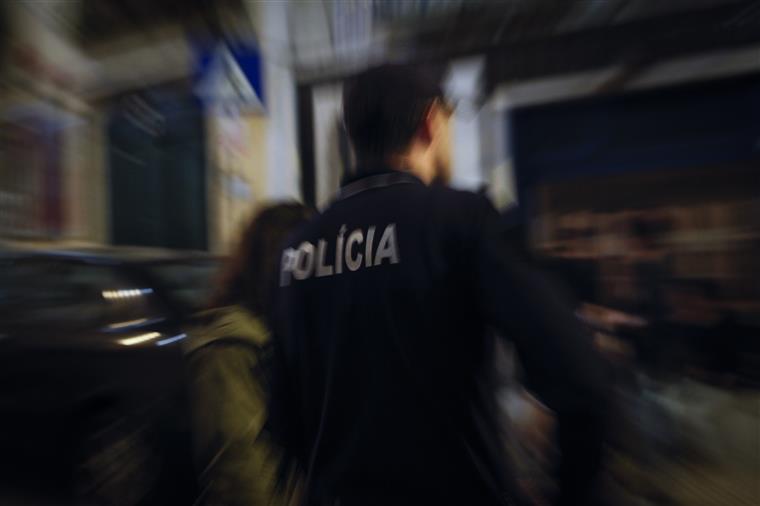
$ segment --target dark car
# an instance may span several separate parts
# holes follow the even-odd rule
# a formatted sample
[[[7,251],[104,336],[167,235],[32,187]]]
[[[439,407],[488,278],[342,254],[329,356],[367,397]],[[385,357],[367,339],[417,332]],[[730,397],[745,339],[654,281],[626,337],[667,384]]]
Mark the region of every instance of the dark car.
[[[77,504],[191,504],[196,490],[189,443],[189,415],[185,397],[182,346],[193,315],[203,307],[219,260],[206,254],[127,249],[24,249],[0,247],[0,464],[14,481],[24,480],[33,488],[65,491],[60,497]]]

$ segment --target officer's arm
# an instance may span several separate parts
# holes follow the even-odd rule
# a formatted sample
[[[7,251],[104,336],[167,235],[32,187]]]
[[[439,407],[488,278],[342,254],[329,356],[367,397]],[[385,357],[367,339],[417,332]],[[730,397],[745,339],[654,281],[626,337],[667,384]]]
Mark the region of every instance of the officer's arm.
[[[294,474],[298,475],[303,469],[303,454],[301,442],[301,417],[298,411],[299,397],[294,385],[294,369],[292,363],[292,355],[288,352],[286,324],[287,315],[282,312],[286,309],[281,302],[277,307],[273,321],[273,333],[272,337],[273,353],[269,391],[267,429],[273,441],[282,452],[281,466],[279,476],[279,486],[286,486]]]
[[[560,290],[554,287],[548,279],[514,257],[503,239],[498,213],[486,199],[482,198],[473,242],[475,249],[472,261],[482,310],[487,321],[515,344],[531,384],[535,386],[544,403],[555,410],[588,405],[589,396],[602,392],[604,365],[600,356],[593,346],[592,338],[565,301]]]
[[[601,448],[601,429],[606,410],[606,366],[593,346],[591,337],[562,298],[561,290],[553,288],[549,280],[511,256],[503,239],[497,211],[483,198],[474,240],[475,250],[473,261],[482,310],[487,320],[505,336],[514,342],[527,376],[528,385],[542,401],[557,413],[559,424],[559,443],[563,453],[560,471],[562,503],[569,504],[579,501],[587,493],[598,464]]]

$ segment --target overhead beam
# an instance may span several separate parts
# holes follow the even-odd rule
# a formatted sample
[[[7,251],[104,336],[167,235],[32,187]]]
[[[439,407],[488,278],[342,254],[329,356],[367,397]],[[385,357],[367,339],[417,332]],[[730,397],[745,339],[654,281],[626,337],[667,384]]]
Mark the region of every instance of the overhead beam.
[[[586,71],[618,64],[627,65],[638,71],[646,64],[704,52],[746,46],[760,41],[760,18],[757,14],[743,19],[742,15],[753,2],[740,2],[707,9],[664,16],[597,28],[535,40],[519,42],[488,49],[487,83],[490,89],[501,83]]]
[[[402,53],[407,55],[410,63],[421,62],[443,65],[454,59],[480,54],[487,55],[486,88],[487,94],[500,84],[595,70],[623,64],[624,72],[605,85],[605,89],[615,89],[655,63],[705,52],[743,47],[760,42],[760,13],[755,2],[746,0],[699,10],[682,12],[553,35],[537,35],[549,33],[573,12],[558,4],[558,11],[544,19],[522,15],[519,21],[532,25],[542,25],[540,30],[534,26],[528,26],[512,31],[516,19],[506,20],[494,12],[489,15],[481,12],[474,16],[467,16],[441,27],[439,32],[426,30],[416,38],[397,41],[391,53],[406,43],[410,48]],[[342,80],[356,72],[356,62],[335,62],[333,66],[317,68],[297,68],[295,72],[299,83],[314,85]],[[506,33],[500,41],[494,42],[494,34],[501,29]]]
[[[640,60],[628,63],[622,67],[616,72],[597,86],[595,93],[612,93],[622,90],[629,83],[653,65],[654,61],[651,59],[640,59]]]

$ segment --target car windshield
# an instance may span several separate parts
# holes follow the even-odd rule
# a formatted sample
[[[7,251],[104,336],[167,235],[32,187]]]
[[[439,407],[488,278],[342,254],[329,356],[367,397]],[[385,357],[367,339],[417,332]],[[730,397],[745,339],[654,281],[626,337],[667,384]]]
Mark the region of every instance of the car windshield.
[[[0,260],[0,324],[12,327],[47,326],[58,329],[83,329],[94,328],[106,323],[150,318],[161,316],[161,307],[157,304],[151,287],[131,278],[117,268],[109,265],[102,265],[57,258],[25,257]],[[112,296],[119,293],[125,296]]]
[[[220,262],[214,259],[206,259],[202,260],[177,260],[152,264],[148,267],[151,273],[173,300],[179,303],[185,308],[193,311],[201,309],[208,305],[212,292],[216,275],[219,268]]]

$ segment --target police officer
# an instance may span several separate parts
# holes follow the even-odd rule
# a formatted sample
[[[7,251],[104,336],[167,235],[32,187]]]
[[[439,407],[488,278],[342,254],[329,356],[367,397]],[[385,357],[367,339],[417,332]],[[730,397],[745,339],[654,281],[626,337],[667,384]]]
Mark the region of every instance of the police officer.
[[[359,162],[354,177],[345,181],[332,205],[291,240],[282,255],[278,311],[275,326],[275,357],[270,424],[287,457],[303,471],[305,502],[310,505],[511,505],[515,497],[503,453],[487,366],[491,351],[490,326],[515,343],[530,382],[543,402],[565,418],[574,420],[571,437],[559,427],[560,442],[567,450],[560,474],[562,504],[584,504],[599,452],[598,429],[603,400],[602,366],[587,334],[546,283],[512,261],[505,248],[498,213],[484,196],[444,187],[450,173],[449,131],[452,112],[438,83],[421,70],[386,65],[363,73],[344,87],[344,122]]]

